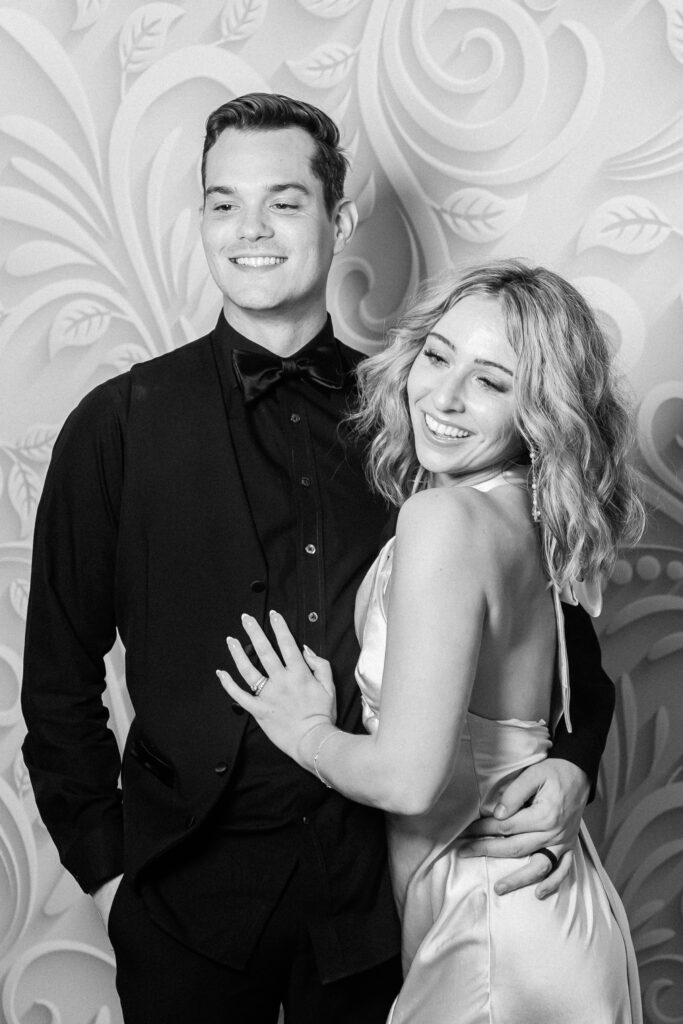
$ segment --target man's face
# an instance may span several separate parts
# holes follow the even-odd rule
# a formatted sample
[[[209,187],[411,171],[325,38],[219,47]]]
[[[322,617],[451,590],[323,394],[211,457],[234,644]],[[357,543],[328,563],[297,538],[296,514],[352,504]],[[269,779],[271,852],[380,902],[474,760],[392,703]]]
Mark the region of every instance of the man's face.
[[[322,185],[310,169],[315,143],[305,131],[297,127],[268,131],[225,129],[207,155],[205,197],[201,220],[201,235],[210,271],[224,298],[226,318],[236,326],[255,319],[292,325],[324,312],[327,279],[333,255],[343,248],[353,229],[344,230],[344,202],[328,215],[324,205]]]

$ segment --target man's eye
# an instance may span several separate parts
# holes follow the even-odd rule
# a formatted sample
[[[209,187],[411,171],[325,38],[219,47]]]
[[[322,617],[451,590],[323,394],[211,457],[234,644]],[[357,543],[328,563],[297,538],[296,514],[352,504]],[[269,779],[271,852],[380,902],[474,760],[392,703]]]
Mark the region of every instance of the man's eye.
[[[215,205],[213,209],[217,212],[229,212],[236,208],[235,207],[234,204],[226,203],[221,203]]]
[[[294,210],[299,208],[296,204],[281,202],[276,203],[272,204],[273,208],[280,210]]]

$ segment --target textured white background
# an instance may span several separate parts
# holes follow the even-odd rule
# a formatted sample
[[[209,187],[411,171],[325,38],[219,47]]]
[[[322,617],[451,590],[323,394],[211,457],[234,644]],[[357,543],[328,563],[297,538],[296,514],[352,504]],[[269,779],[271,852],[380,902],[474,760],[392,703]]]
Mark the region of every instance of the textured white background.
[[[618,686],[618,707],[589,823],[608,869],[625,899],[639,956],[648,1022],[683,1022],[683,776],[681,759],[683,651],[683,305],[683,0],[209,0],[147,4],[127,0],[0,0],[0,887],[0,1024],[103,1024],[120,1021],[111,950],[90,901],[62,871],[37,813],[19,751],[23,733],[18,698],[33,516],[55,432],[79,396],[110,375],[204,333],[214,322],[220,301],[204,265],[197,232],[198,164],[205,116],[235,94],[258,89],[280,91],[312,100],[341,122],[354,167],[349,190],[360,197],[362,224],[352,248],[334,267],[329,297],[337,332],[347,342],[370,352],[415,280],[453,261],[506,253],[549,264],[579,285],[601,311],[639,403],[639,461],[653,508],[648,534],[637,550],[625,552],[606,591],[606,608],[598,625],[607,665]],[[118,738],[125,736],[128,714],[118,651],[110,658],[110,706]]]

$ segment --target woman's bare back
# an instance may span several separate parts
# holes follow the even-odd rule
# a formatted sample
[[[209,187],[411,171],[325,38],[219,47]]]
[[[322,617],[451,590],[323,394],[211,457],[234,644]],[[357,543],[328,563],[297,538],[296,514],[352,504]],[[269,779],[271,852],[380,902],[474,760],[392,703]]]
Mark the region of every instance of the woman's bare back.
[[[474,496],[478,504],[477,535],[471,541],[479,546],[482,567],[482,579],[487,599],[487,615],[483,630],[478,666],[470,701],[470,709],[481,716],[496,719],[548,720],[556,645],[556,628],[552,595],[542,564],[538,532],[531,518],[530,503],[526,489],[513,482]]]

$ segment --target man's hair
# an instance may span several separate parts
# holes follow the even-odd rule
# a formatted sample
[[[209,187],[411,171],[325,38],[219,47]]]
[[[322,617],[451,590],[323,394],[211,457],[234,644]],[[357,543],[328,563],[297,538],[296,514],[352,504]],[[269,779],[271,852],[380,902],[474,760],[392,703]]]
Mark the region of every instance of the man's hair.
[[[265,93],[250,93],[227,102],[212,112],[207,120],[201,168],[203,190],[206,190],[206,165],[207,155],[222,133],[229,128],[247,131],[270,131],[298,127],[305,131],[314,141],[315,147],[311,162],[311,171],[322,184],[324,203],[329,217],[344,195],[344,183],[349,164],[339,145],[340,133],[335,123],[322,111],[311,104],[282,95]]]
[[[414,298],[389,336],[390,344],[381,352],[358,364],[359,408],[349,420],[367,444],[369,480],[391,502],[399,506],[414,491],[430,484],[416,457],[407,391],[409,371],[437,321],[467,296],[485,296],[497,301],[504,317],[507,339],[519,359],[514,375],[515,423],[521,442],[535,458],[544,560],[549,577],[561,587],[567,580],[593,577],[612,569],[618,544],[638,540],[644,525],[643,507],[637,493],[636,478],[627,461],[633,437],[631,418],[611,368],[611,349],[586,301],[570,283],[546,268],[529,266],[517,259],[502,259],[457,272],[450,271]]]

